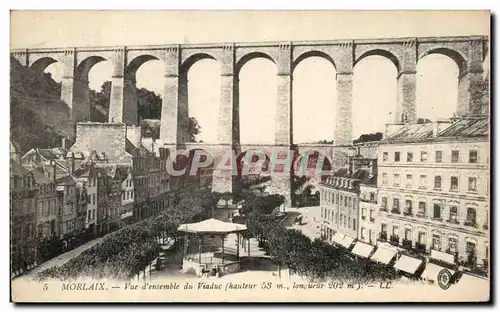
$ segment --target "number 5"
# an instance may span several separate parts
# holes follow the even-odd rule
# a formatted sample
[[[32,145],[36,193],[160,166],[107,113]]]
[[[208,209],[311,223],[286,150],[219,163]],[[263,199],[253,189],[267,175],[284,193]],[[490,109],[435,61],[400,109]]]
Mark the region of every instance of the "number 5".
[[[43,289],[45,292],[48,288],[47,283],[45,283],[43,287]]]

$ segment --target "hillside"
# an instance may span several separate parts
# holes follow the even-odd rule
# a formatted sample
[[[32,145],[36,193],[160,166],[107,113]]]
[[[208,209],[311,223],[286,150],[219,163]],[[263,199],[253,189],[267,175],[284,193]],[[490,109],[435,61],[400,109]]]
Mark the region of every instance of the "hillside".
[[[40,77],[35,71],[22,66],[17,60],[11,58],[10,83],[10,101],[11,141],[17,142],[23,154],[31,148],[43,148],[59,146],[62,137],[67,137],[73,140],[73,127],[68,117],[69,111],[65,103],[59,99],[60,91],[60,84],[56,83],[50,76],[50,74],[45,74]]]
[[[64,102],[60,100],[61,84],[53,80],[50,74],[45,73],[40,77],[35,71],[23,66],[15,59],[11,58],[10,84],[11,133],[11,140],[18,143],[23,153],[32,148],[43,148],[60,146],[61,138],[66,137],[74,141],[74,127],[69,116],[69,111],[67,106]],[[90,113],[92,121],[107,122],[107,110],[91,102],[91,109]]]

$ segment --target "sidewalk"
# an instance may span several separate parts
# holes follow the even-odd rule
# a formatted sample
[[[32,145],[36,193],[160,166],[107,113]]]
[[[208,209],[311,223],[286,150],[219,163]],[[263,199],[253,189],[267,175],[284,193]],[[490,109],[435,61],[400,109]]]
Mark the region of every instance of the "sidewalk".
[[[30,278],[35,277],[37,273],[54,266],[61,266],[65,263],[81,254],[84,251],[88,249],[101,242],[105,237],[112,233],[110,233],[105,236],[92,240],[78,247],[60,255],[45,262],[34,268],[27,273],[15,278],[16,279]]]

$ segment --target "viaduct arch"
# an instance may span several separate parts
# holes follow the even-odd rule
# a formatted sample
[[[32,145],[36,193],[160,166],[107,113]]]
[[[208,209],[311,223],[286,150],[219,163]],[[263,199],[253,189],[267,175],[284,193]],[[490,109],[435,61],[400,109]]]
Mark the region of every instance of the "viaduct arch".
[[[220,64],[221,88],[217,137],[217,144],[230,148],[239,145],[238,99],[238,74],[244,64],[255,57],[263,57],[272,61],[277,66],[277,99],[275,115],[275,147],[289,147],[293,143],[292,122],[292,89],[293,71],[302,60],[312,56],[324,57],[336,68],[337,93],[336,114],[334,141],[336,146],[343,146],[351,143],[352,133],[353,67],[364,58],[373,55],[379,55],[388,58],[397,68],[397,108],[394,121],[412,123],[416,121],[416,66],[419,60],[430,54],[446,55],[456,62],[459,69],[457,115],[473,115],[482,110],[476,107],[481,103],[478,90],[483,74],[483,62],[487,56],[489,40],[487,36],[453,37],[390,38],[382,39],[313,41],[245,43],[199,44],[111,47],[55,48],[11,50],[11,55],[23,65],[41,71],[54,62],[62,62],[64,69],[62,84],[61,99],[68,105],[74,122],[89,120],[90,108],[88,93],[88,73],[95,64],[106,60],[112,62],[112,86],[110,104],[109,122],[138,125],[135,78],[138,67],[150,60],[160,60],[164,67],[164,83],[160,135],[160,139],[167,148],[175,149],[186,145],[187,136],[181,125],[188,122],[187,83],[187,73],[192,65],[202,59],[214,59]]]

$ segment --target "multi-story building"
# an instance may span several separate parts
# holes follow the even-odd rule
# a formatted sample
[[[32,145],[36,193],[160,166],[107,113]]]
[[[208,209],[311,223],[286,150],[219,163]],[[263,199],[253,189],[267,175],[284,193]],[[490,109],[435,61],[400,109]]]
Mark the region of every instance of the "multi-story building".
[[[371,245],[375,245],[377,238],[377,232],[375,220],[378,212],[377,201],[377,197],[378,191],[376,181],[376,175],[374,175],[374,178],[364,181],[360,185],[360,190],[359,207],[360,211],[359,230],[357,237],[360,241],[371,244]]]
[[[129,224],[133,221],[133,215],[135,198],[134,183],[134,179],[132,175],[131,167],[127,166],[123,173],[125,177],[121,182],[120,186],[121,190],[121,201],[120,203],[121,207],[121,211],[120,220],[122,226]]]
[[[58,198],[54,180],[50,179],[38,168],[31,171],[38,187],[37,202],[37,237],[42,240],[45,239],[50,239],[59,235],[58,222]]]
[[[10,159],[10,195],[11,199],[10,203],[11,223],[11,255],[12,271],[15,272],[23,271],[32,267],[35,263],[37,258],[36,215],[36,198],[38,191],[33,174],[14,160]]]
[[[60,178],[55,181],[59,207],[58,211],[59,235],[64,242],[64,247],[69,247],[73,241],[76,228],[77,210],[77,180],[71,175],[70,175]]]
[[[468,267],[487,267],[489,256],[489,124],[487,117],[471,117],[440,122],[392,126],[392,131],[380,142],[378,156],[378,178],[379,186],[378,199],[380,211],[377,221],[377,227],[380,240],[390,242],[422,255],[429,255],[430,259],[435,259]]]

